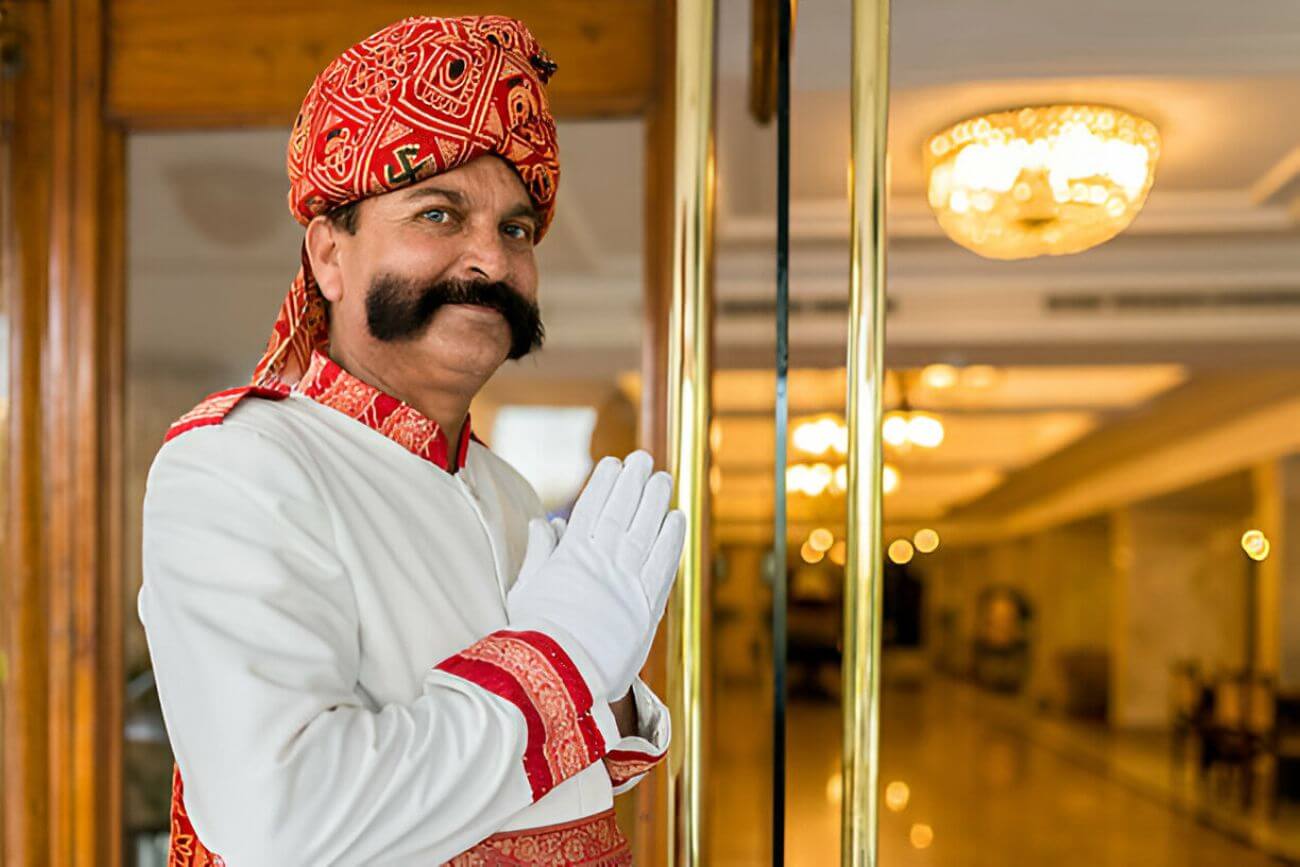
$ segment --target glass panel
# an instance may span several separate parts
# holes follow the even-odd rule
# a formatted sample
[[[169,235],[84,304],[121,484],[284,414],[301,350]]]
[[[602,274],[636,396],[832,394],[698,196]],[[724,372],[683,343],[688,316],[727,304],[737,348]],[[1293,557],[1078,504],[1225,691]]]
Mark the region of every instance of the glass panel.
[[[128,140],[127,381],[125,480],[127,495],[124,583],[125,744],[124,751],[124,830],[128,857],[142,867],[165,864],[168,838],[172,759],[155,689],[144,632],[135,613],[141,577],[141,509],[148,470],[170,424],[209,393],[247,381],[296,266],[301,231],[284,210],[283,133],[222,131],[205,133],[131,135]]]
[[[1253,865],[1296,856],[1295,772],[1286,750],[1296,678],[1287,649],[1296,641],[1289,562],[1275,558],[1293,529],[1288,483],[1299,442],[1291,433],[1272,440],[1265,430],[1294,429],[1300,374],[1295,348],[1300,262],[1294,214],[1296,119],[1273,120],[1271,108],[1300,94],[1294,63],[1278,67],[1274,32],[1297,32],[1294,5],[1265,1],[1244,11],[1201,5],[1196,16],[1174,15],[1174,4],[1018,4],[895,4],[891,131],[889,384],[885,433],[893,491],[886,497],[885,668],[881,762],[881,863],[902,864],[1021,864]],[[1252,527],[1272,540],[1272,556],[1255,565],[1241,543]]]
[[[885,537],[880,863],[1253,864],[1300,857],[1295,740],[1300,668],[1295,564],[1282,553],[1296,522],[1300,473],[1299,248],[1295,149],[1300,121],[1274,110],[1300,95],[1290,44],[1300,27],[1293,5],[1279,1],[1178,16],[1175,4],[1061,6],[1012,3],[894,4]],[[843,499],[836,487],[843,423],[848,134],[849,4],[800,4],[793,85],[789,531],[790,681],[787,860],[794,864],[833,864],[838,858]],[[762,468],[771,465],[770,279],[776,136],[747,115],[752,3],[723,2],[720,29],[716,536],[726,568],[717,578],[714,618],[717,704],[711,846],[716,863],[768,861],[762,836],[736,830],[760,823],[770,744],[754,720],[768,709],[765,562],[774,489]]]
[[[598,412],[593,407],[509,406],[500,407],[492,423],[494,451],[514,466],[534,487],[548,512],[565,511],[581,488],[598,456],[592,456],[590,446]]]
[[[769,864],[777,830],[774,821],[774,746],[776,675],[774,661],[773,610],[783,604],[775,581],[794,586],[782,552],[777,562],[776,525],[786,523],[776,508],[776,344],[778,160],[776,5],[724,2],[719,6],[717,82],[716,352],[713,395],[711,536],[715,547],[712,595],[711,649],[713,722],[705,760],[711,795],[706,806],[706,864]],[[797,386],[790,387],[790,401],[798,400]],[[799,833],[791,820],[787,834]],[[771,20],[752,17],[767,11]]]

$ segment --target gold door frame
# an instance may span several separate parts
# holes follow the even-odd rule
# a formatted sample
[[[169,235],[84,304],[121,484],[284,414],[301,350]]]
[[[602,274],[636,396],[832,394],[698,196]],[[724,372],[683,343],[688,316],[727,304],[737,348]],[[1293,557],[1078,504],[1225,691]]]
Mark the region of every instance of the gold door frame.
[[[887,188],[886,160],[888,108],[889,0],[854,0],[852,21],[851,140],[850,317],[847,358],[848,494],[848,548],[845,575],[845,638],[843,664],[843,722],[841,863],[853,867],[868,867],[877,864],[880,659],[882,560],[881,420],[884,379],[886,210]]]
[[[689,867],[701,863],[703,851],[703,779],[705,651],[704,626],[706,595],[709,433],[711,409],[711,349],[714,200],[713,105],[716,13],[714,0],[678,0],[676,19],[676,108],[672,298],[669,318],[668,379],[668,427],[670,467],[676,481],[676,506],[686,513],[688,528],[683,561],[669,610],[669,700],[675,733],[669,759],[668,827],[672,836],[667,863]]]

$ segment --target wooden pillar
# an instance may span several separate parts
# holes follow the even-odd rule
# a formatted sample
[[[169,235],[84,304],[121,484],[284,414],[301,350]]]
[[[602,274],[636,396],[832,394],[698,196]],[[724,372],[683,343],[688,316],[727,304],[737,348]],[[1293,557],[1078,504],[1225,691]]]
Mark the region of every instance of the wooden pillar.
[[[668,457],[667,425],[668,329],[672,287],[673,219],[671,190],[675,171],[675,28],[676,4],[673,0],[662,0],[657,6],[655,18],[656,74],[651,84],[651,98],[645,112],[644,261],[640,445],[654,456],[658,467],[666,470]],[[664,865],[668,857],[667,803],[669,775],[663,767],[636,788],[634,821],[628,827],[636,865]],[[658,695],[667,695],[666,630],[661,627],[643,675]]]
[[[4,287],[12,324],[7,540],[4,596],[11,675],[5,686],[5,862],[17,864],[119,864],[121,692],[118,509],[120,498],[121,289],[123,147],[121,131],[104,127],[103,115],[103,9],[98,0],[6,3],[5,18],[14,42],[5,90],[6,154],[3,183],[9,192],[3,228]]]
[[[45,501],[41,470],[43,458],[41,375],[47,296],[48,207],[50,179],[49,132],[50,126],[49,65],[39,60],[48,56],[50,38],[45,3],[27,2],[0,5],[5,71],[0,77],[0,126],[2,147],[0,187],[0,269],[10,330],[5,507],[5,568],[0,571],[7,675],[4,682],[4,864],[49,864],[48,700],[46,622],[47,598],[42,578],[45,558],[41,519]]]

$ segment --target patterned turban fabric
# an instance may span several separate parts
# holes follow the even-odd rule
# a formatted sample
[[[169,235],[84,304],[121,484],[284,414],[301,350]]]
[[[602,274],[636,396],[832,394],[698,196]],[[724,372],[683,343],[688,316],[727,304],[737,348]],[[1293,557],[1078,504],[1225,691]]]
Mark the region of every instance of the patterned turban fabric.
[[[495,154],[515,169],[542,221],[535,238],[540,241],[552,219],[559,176],[558,145],[545,85],[557,67],[522,22],[498,15],[454,18],[413,17],[391,24],[347,50],[316,77],[303,102],[287,146],[288,204],[295,219],[305,226],[316,216],[359,200],[404,187],[463,165],[481,155]],[[304,242],[301,267],[281,308],[264,355],[255,370],[251,385],[282,391],[302,378],[314,349],[327,350],[328,332],[325,303],[312,273]]]

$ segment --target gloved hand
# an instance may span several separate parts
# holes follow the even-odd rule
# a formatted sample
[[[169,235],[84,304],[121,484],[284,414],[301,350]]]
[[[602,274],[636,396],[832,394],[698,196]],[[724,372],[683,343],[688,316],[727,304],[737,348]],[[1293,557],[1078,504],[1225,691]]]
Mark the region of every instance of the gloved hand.
[[[574,506],[567,528],[562,522],[551,524],[540,518],[530,522],[528,547],[520,574],[507,596],[507,613],[511,628],[543,631],[565,644],[575,644],[589,660],[600,683],[591,685],[594,694],[611,702],[624,696],[644,663],[676,575],[685,536],[685,515],[679,510],[668,511],[672,487],[672,477],[662,471],[651,476],[653,461],[647,453],[637,450],[622,464],[612,456],[602,459]]]

